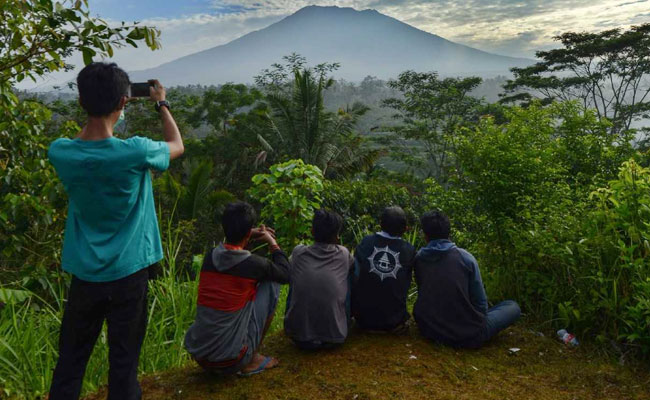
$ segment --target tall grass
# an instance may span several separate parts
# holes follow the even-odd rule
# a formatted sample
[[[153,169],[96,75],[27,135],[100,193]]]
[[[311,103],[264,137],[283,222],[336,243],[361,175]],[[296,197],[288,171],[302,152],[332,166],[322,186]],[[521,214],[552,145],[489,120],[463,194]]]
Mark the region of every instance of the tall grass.
[[[36,399],[44,397],[48,391],[57,358],[59,330],[68,288],[63,283],[53,284],[49,282],[48,295],[55,301],[47,301],[32,292],[23,302],[9,302],[0,312],[0,397]],[[182,346],[185,332],[193,320],[196,308],[197,282],[175,265],[180,244],[179,235],[172,228],[172,224],[169,220],[163,229],[165,257],[162,263],[162,275],[149,283],[149,322],[140,358],[139,373],[150,373],[184,365],[189,361],[189,356]],[[106,330],[101,333],[87,367],[83,385],[83,394],[94,391],[107,382],[108,366],[108,354]],[[200,267],[201,259],[196,257],[193,266],[195,271]]]
[[[19,398],[38,398],[47,393],[57,358],[58,338],[64,302],[60,301],[50,304],[39,300],[35,295],[25,302],[20,304],[8,304],[0,313],[0,398],[4,395]],[[140,359],[139,373],[149,373],[183,365],[190,359],[182,346],[185,332],[193,320],[195,312],[197,285],[193,280],[179,280],[172,270],[165,270],[162,277],[150,283],[149,302],[149,321]],[[108,370],[108,353],[105,329],[100,336],[87,368],[82,392],[91,392],[106,383]]]

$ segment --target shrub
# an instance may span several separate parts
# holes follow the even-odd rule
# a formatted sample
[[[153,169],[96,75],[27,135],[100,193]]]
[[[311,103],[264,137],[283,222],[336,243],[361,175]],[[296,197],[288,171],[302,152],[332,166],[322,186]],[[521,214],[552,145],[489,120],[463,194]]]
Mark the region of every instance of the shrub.
[[[512,297],[521,303],[525,312],[536,320],[569,327],[581,335],[592,335],[601,340],[612,339],[623,341],[646,352],[650,350],[648,324],[649,311],[648,222],[650,218],[648,172],[633,160],[623,163],[617,176],[613,167],[634,154],[628,144],[617,142],[607,134],[607,122],[598,120],[590,110],[583,113],[572,102],[544,107],[534,104],[528,109],[514,108],[507,113],[508,122],[500,125],[489,119],[483,120],[474,130],[465,130],[458,141],[457,168],[448,191],[431,185],[429,192],[453,218],[460,218],[461,235],[478,258],[491,299]]]
[[[323,190],[323,177],[322,172],[318,167],[306,164],[301,160],[291,160],[284,163],[272,165],[269,174],[257,174],[252,179],[253,185],[249,190],[249,195],[257,202],[262,204],[261,218],[268,224],[273,225],[276,230],[279,243],[287,249],[292,249],[299,241],[308,240],[311,236],[311,222],[315,210],[319,209],[321,205],[321,194]]]
[[[631,159],[622,165],[617,179],[610,181],[608,185],[593,192],[590,197],[595,203],[595,208],[585,220],[587,236],[576,249],[575,256],[579,263],[583,277],[580,302],[571,305],[579,314],[567,313],[566,317],[569,321],[597,334],[599,339],[612,338],[625,341],[646,353],[650,352],[650,223],[650,169],[641,167]]]
[[[416,229],[418,218],[424,208],[422,202],[418,201],[421,197],[417,189],[411,186],[401,185],[385,180],[374,179],[369,181],[348,180],[344,181],[326,181],[323,199],[323,205],[342,214],[344,221],[344,230],[341,237],[343,243],[354,249],[364,235],[380,230],[379,219],[384,207],[395,205],[404,208],[408,218],[409,231],[418,233]]]

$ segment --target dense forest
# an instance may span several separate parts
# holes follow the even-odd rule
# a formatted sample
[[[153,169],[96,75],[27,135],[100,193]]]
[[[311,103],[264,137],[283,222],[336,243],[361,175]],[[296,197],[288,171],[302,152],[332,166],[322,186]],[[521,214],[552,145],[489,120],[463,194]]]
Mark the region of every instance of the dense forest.
[[[408,240],[420,247],[424,239],[418,228],[418,216],[436,208],[452,217],[454,241],[471,251],[479,261],[491,301],[514,297],[521,305],[528,323],[546,331],[564,327],[616,354],[647,360],[650,350],[650,160],[645,122],[650,116],[650,23],[625,30],[614,29],[598,33],[566,33],[557,37],[559,48],[537,53],[539,62],[531,67],[513,69],[511,78],[443,77],[434,72],[405,71],[389,82],[370,77],[358,83],[333,80],[338,63],[314,65],[295,53],[258,74],[253,85],[230,83],[216,87],[192,86],[169,89],[168,98],[185,141],[185,155],[166,172],[154,174],[154,189],[165,254],[159,279],[151,283],[150,320],[140,362],[142,373],[184,365],[190,358],[182,349],[182,338],[195,313],[197,271],[203,253],[222,239],[219,215],[225,204],[237,198],[255,204],[264,222],[276,228],[283,248],[308,240],[312,211],[323,206],[338,211],[346,221],[341,243],[352,250],[365,234],[378,230],[377,217],[386,205],[401,205],[410,217]],[[86,62],[112,56],[114,48],[130,45],[158,46],[159,31],[137,25],[110,26],[90,15],[84,2],[73,2],[65,8],[42,2],[11,2],[0,13],[0,241],[0,394],[33,397],[46,393],[56,357],[58,330],[70,277],[60,270],[61,245],[67,207],[63,188],[47,159],[48,144],[57,137],[77,135],[86,118],[75,97],[31,94],[15,90],[14,84],[66,68],[65,59],[76,50],[82,52]],[[125,123],[115,134],[121,138],[137,135],[160,139],[162,129],[150,103],[138,100],[127,105]],[[106,381],[106,346],[98,346],[91,360],[84,383],[85,391],[93,391]]]

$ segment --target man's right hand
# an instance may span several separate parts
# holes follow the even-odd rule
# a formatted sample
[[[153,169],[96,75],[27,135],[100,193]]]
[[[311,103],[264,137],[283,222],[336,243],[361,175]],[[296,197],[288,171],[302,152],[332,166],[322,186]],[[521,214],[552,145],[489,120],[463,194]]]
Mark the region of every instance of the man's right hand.
[[[168,107],[160,107],[160,114],[163,124],[163,134],[165,142],[168,144],[170,153],[170,159],[172,160],[182,155],[184,151],[184,147],[181,135]],[[156,102],[166,100],[166,93],[165,89],[157,79],[153,79],[148,81],[153,86],[150,86],[150,100]]]
[[[148,82],[151,86],[150,87],[150,100],[155,102],[162,101],[166,100],[166,91],[160,82],[156,79],[148,80]]]
[[[254,228],[251,233],[251,239],[260,241],[265,242],[271,247],[278,244],[275,237],[275,232],[272,228],[262,225],[258,228]]]

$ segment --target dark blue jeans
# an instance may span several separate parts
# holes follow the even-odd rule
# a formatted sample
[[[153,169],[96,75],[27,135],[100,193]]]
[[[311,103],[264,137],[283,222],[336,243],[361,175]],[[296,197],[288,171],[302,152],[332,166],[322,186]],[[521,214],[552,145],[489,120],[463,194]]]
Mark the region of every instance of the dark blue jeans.
[[[506,300],[488,309],[486,317],[486,325],[482,337],[482,342],[488,341],[500,332],[508,327],[518,320],[521,314],[521,310],[518,304],[514,301],[510,300]]]

